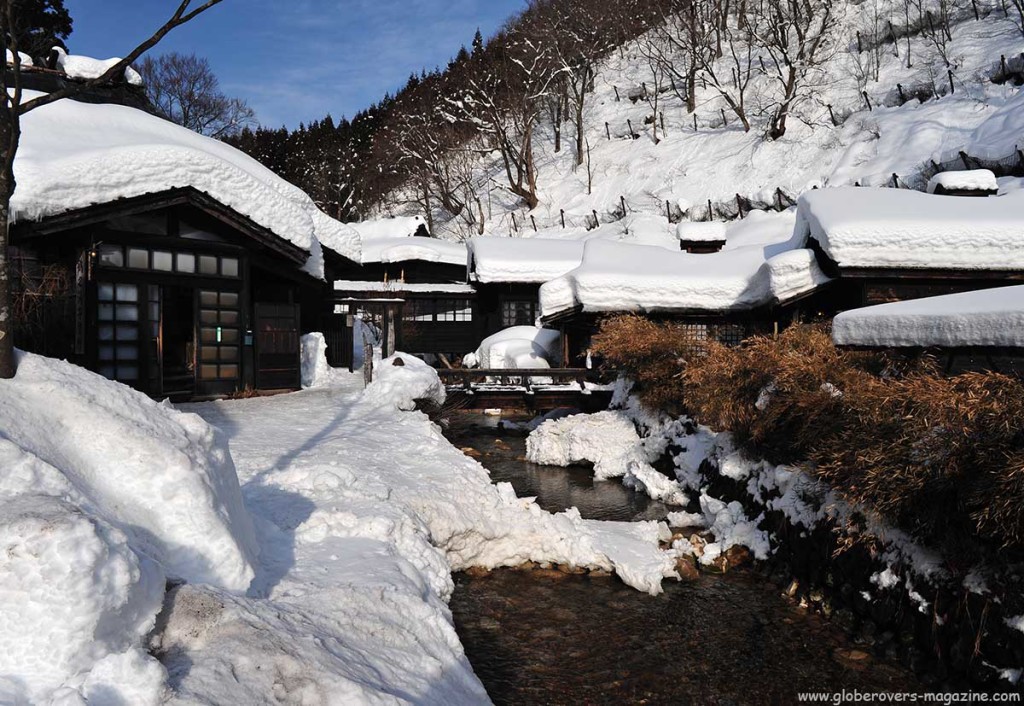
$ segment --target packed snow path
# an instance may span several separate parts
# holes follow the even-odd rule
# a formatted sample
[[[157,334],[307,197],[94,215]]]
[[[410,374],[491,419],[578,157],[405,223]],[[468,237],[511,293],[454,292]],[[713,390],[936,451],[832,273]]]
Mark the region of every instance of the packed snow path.
[[[171,687],[180,699],[217,703],[259,702],[304,696],[325,702],[479,703],[488,699],[463,653],[446,603],[453,590],[451,571],[474,566],[515,566],[528,560],[614,570],[629,584],[652,593],[660,591],[661,578],[674,575],[674,556],[657,548],[666,526],[654,523],[614,523],[581,520],[575,511],[551,515],[529,500],[517,499],[509,486],[493,486],[485,469],[453,447],[422,413],[401,412],[369,391],[333,388],[267,399],[202,404],[189,408],[227,433],[247,505],[255,520],[262,550],[261,567],[246,599],[205,587],[187,586],[177,592],[160,647]]]

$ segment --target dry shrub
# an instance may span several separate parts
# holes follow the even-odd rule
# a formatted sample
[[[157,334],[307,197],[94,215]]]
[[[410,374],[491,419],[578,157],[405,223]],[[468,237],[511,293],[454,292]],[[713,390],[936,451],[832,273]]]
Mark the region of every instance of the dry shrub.
[[[848,500],[876,510],[893,523],[924,539],[955,550],[979,541],[1020,548],[1024,543],[1024,386],[1020,379],[994,373],[972,373],[943,378],[929,359],[906,360],[881,354],[839,350],[833,345],[827,326],[796,325],[777,337],[755,337],[734,348],[711,342],[692,350],[678,327],[631,316],[608,320],[594,344],[610,364],[634,378],[644,404],[672,412],[686,412],[710,427],[730,431],[747,454],[777,463],[804,463]]]

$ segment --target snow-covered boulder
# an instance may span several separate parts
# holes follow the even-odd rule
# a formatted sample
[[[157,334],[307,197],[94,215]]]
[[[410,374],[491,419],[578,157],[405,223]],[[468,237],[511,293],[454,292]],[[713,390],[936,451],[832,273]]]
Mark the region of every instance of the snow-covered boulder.
[[[245,592],[254,576],[258,550],[251,521],[244,504],[225,435],[198,417],[155,402],[139,392],[70,364],[34,355],[20,354],[16,378],[0,382],[0,437],[49,466],[21,469],[25,479],[36,475],[45,482],[39,491],[70,499],[85,512],[122,530],[133,548],[157,561],[170,578],[216,585],[231,591]],[[9,487],[11,480],[3,484],[11,495],[26,489]]]
[[[363,400],[373,404],[408,411],[415,409],[417,401],[423,400],[439,405],[444,403],[446,396],[445,389],[436,371],[420,359],[403,353],[397,353],[391,357],[378,362],[374,369],[374,380],[364,389]]]
[[[162,601],[165,579],[157,563],[131,549],[126,534],[58,497],[27,494],[0,500],[0,629],[0,703],[44,703],[62,684],[73,688],[75,679],[85,679],[101,660],[137,648],[153,626]],[[23,467],[45,465],[41,461],[15,449],[8,441],[0,445],[0,460]],[[155,689],[162,690],[163,671],[155,661],[145,656],[144,661],[161,673]],[[123,703],[146,703],[134,700]]]
[[[679,484],[655,469],[631,419],[624,412],[612,410],[588,415],[578,415],[546,421],[531,433],[527,440],[527,458],[530,462],[546,465],[567,466],[583,462],[593,462],[595,479],[600,480],[623,477],[625,485],[636,488],[656,499],[672,504],[685,505],[688,501]]]
[[[464,363],[485,369],[537,369],[553,367],[560,358],[561,338],[559,331],[528,326],[516,326],[498,332],[483,340],[477,350],[464,359]]]

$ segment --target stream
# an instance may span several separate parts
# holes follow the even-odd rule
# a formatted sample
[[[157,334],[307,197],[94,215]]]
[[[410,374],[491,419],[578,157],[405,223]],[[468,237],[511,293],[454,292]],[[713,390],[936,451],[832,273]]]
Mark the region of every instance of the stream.
[[[564,574],[553,570],[522,571],[507,569],[480,576],[457,574],[451,606],[458,632],[472,666],[496,704],[792,704],[801,691],[921,692],[923,687],[909,670],[880,658],[870,645],[857,644],[835,625],[792,604],[773,581],[756,570],[739,569],[725,574],[703,573],[695,583],[664,582],[664,594],[654,597],[632,590],[615,577]],[[453,443],[480,460],[496,482],[510,482],[520,497],[535,496],[542,507],[554,513],[575,505],[584,518],[627,521],[663,519],[670,508],[626,488],[616,481],[594,481],[590,469],[535,466],[525,461],[525,438],[495,429],[496,419],[473,415],[468,425],[465,418],[447,434]]]

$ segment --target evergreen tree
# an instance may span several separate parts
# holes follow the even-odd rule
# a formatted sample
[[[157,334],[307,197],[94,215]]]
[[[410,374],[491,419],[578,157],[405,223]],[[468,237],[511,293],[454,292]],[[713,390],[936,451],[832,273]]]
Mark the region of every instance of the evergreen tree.
[[[16,37],[20,51],[32,57],[46,57],[53,46],[63,43],[72,32],[73,20],[64,5],[64,0],[12,0],[12,6],[14,25],[10,30]]]

